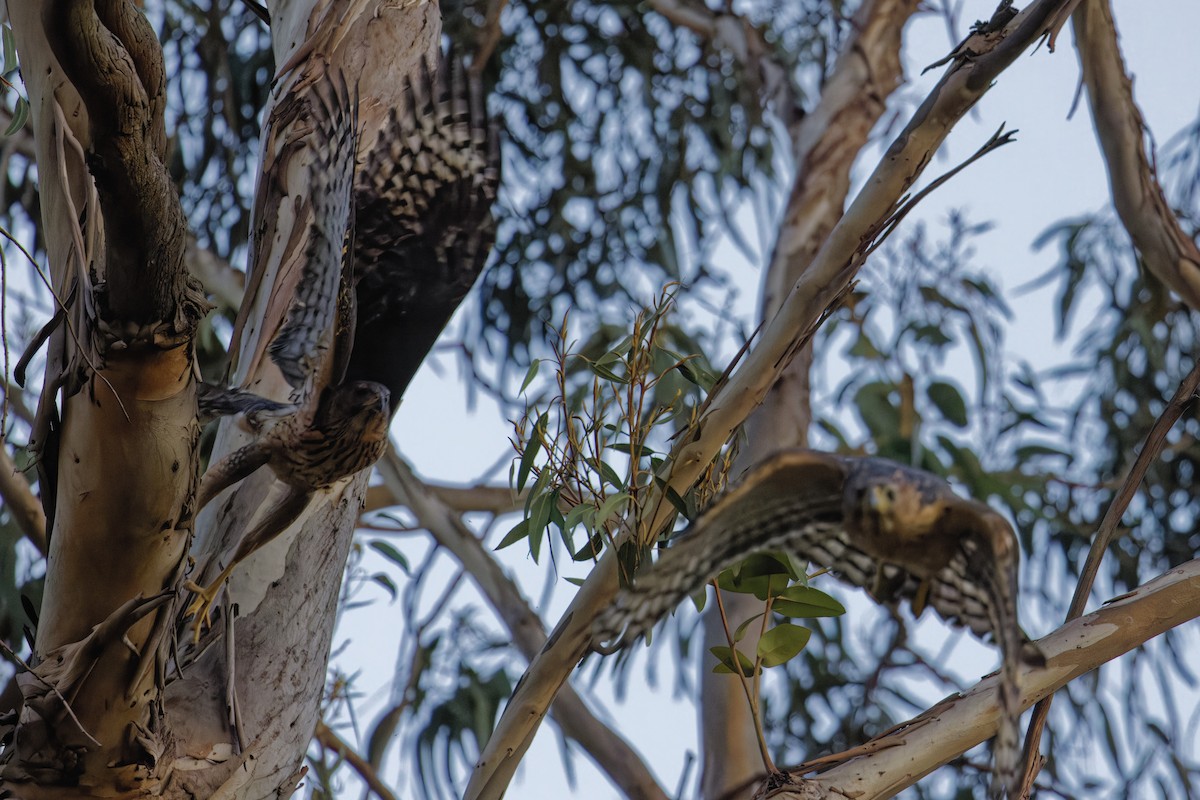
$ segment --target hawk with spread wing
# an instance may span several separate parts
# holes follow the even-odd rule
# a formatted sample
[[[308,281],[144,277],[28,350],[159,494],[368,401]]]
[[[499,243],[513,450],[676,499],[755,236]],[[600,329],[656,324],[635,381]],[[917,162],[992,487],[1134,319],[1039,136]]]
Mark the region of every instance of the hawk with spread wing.
[[[1016,608],[1019,548],[1015,532],[1003,517],[985,504],[957,496],[946,482],[926,472],[880,458],[844,457],[804,450],[778,452],[748,472],[742,481],[717,499],[652,567],[637,576],[597,620],[592,631],[599,651],[608,652],[637,640],[681,601],[722,570],[757,551],[783,550],[830,570],[848,582],[867,589],[881,604],[906,599],[918,616],[928,605],[949,623],[965,626],[980,636],[991,635],[1002,654],[1000,700],[1003,719],[995,742],[994,794],[1013,785],[1018,766],[1020,697],[1016,674],[1022,658],[1038,659],[1018,625]]]
[[[353,343],[355,313],[352,274],[345,252],[352,222],[352,190],[355,171],[356,104],[342,81],[318,79],[292,92],[272,113],[273,126],[297,126],[308,157],[301,159],[305,201],[295,205],[304,244],[289,251],[301,260],[299,279],[283,323],[268,347],[269,356],[292,389],[292,404],[281,404],[243,391],[202,388],[199,395],[202,416],[242,412],[256,435],[254,440],[213,464],[203,475],[195,504],[198,512],[225,489],[267,465],[286,489],[283,495],[241,539],[230,561],[206,588],[189,581],[186,585],[197,596],[186,612],[194,615],[197,638],[218,593],[235,566],[287,528],[305,509],[315,492],[373,465],[387,448],[390,404],[388,388],[375,381],[343,379]]]
[[[486,115],[480,81],[468,77],[460,61],[442,57],[435,74],[423,61],[417,79],[406,84],[404,111],[392,110],[361,171],[356,169],[357,101],[337,76],[306,73],[271,115],[271,128],[300,134],[276,151],[266,180],[286,182],[298,173],[303,184],[285,192],[296,201],[294,232],[303,231],[303,238],[286,238],[285,257],[302,259],[284,323],[267,348],[271,359],[292,388],[292,404],[282,404],[239,389],[200,388],[201,418],[241,412],[257,434],[255,440],[212,465],[201,481],[196,510],[262,466],[269,466],[288,491],[242,539],[231,561],[209,586],[188,585],[198,595],[187,611],[197,616],[197,635],[217,594],[237,563],[282,532],[303,512],[314,492],[374,464],[386,449],[390,415],[434,341],[483,268],[496,232],[491,213],[499,178],[498,134]],[[238,321],[241,330],[263,274],[257,269]]]

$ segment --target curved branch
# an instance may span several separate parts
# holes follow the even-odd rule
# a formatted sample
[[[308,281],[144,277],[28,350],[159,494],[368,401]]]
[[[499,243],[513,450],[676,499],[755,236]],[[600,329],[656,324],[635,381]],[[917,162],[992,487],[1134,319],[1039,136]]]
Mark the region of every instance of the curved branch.
[[[1097,137],[1106,163],[1114,206],[1134,245],[1150,272],[1177,294],[1191,308],[1200,310],[1200,248],[1182,229],[1166,198],[1146,149],[1146,124],[1133,96],[1132,83],[1126,72],[1119,46],[1111,8],[1107,0],[1088,0],[1081,4],[1072,18],[1075,40]]]
[[[764,281],[760,309],[761,319],[771,319],[789,290],[810,266],[818,249],[840,217],[850,190],[850,171],[887,106],[887,99],[902,81],[901,42],[906,21],[917,11],[919,0],[869,0],[860,6],[854,17],[851,36],[821,92],[817,105],[792,129],[796,173]],[[754,778],[757,762],[755,725],[737,679],[704,669],[701,679],[705,701],[701,707],[702,754],[701,792],[704,797],[732,797],[731,791]],[[779,448],[807,446],[811,420],[809,375],[813,348],[805,346],[783,372],[746,424],[746,444],[739,452],[732,474],[748,469]],[[761,610],[761,602],[749,595],[732,594],[725,602],[734,618],[748,618]],[[720,619],[710,612],[704,621],[706,642],[723,643],[725,635]],[[753,633],[748,633],[747,652],[754,649]]]
[[[107,287],[107,318],[124,322],[151,323],[165,320],[167,327],[157,332],[161,344],[174,345],[189,336],[206,309],[202,296],[188,282],[183,256],[187,228],[180,200],[163,162],[166,141],[163,114],[165,83],[161,49],[147,19],[126,0],[48,0],[43,7],[42,21],[50,47],[87,107],[90,129],[89,168],[95,179],[104,213],[107,252],[103,271]]]

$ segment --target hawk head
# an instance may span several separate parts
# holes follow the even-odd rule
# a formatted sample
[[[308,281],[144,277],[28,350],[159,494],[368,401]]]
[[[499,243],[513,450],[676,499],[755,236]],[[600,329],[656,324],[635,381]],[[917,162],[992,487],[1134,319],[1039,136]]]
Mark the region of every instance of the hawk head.
[[[382,384],[371,381],[350,381],[333,389],[324,410],[326,420],[341,421],[348,430],[354,430],[362,441],[377,442],[387,440],[390,411],[390,392]]]

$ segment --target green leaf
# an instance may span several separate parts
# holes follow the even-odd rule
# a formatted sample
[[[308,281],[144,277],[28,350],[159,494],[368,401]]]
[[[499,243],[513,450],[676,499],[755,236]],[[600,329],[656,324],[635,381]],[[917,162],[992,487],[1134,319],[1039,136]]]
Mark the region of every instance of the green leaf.
[[[621,492],[607,497],[601,505],[596,516],[597,524],[602,523],[621,510],[625,507],[630,499],[630,494]]]
[[[377,573],[371,576],[371,580],[385,589],[389,594],[391,601],[395,601],[398,596],[398,588],[392,579],[385,573]]]
[[[11,122],[4,132],[4,136],[11,136],[20,130],[28,120],[30,109],[28,101],[23,97],[18,97],[15,106]]]
[[[817,589],[806,586],[791,586],[777,596],[772,605],[773,610],[783,616],[793,618],[809,618],[839,616],[845,613],[845,607],[833,597]]]
[[[583,578],[569,577],[565,577],[564,580],[578,587],[582,586],[586,580]]]
[[[1051,446],[1039,444],[1032,444],[1022,446],[1017,448],[1014,453],[1016,461],[1020,463],[1035,457],[1044,456],[1057,456],[1067,458],[1072,458],[1071,454],[1060,449]]]
[[[566,529],[573,529],[582,523],[587,525],[590,530],[590,512],[594,512],[594,506],[590,503],[584,502],[576,505],[569,510],[564,520],[563,524]]]
[[[628,379],[617,374],[603,364],[596,362],[589,362],[589,367],[591,371],[604,380],[614,384],[625,385],[629,383]]]
[[[601,460],[589,459],[588,461],[597,469],[602,479],[617,489],[622,490],[626,487],[623,479],[610,464]]]
[[[768,668],[781,665],[792,659],[801,652],[808,642],[812,632],[807,628],[788,623],[784,623],[773,627],[760,638],[757,648],[757,655],[763,666]]]
[[[914,337],[916,341],[926,343],[936,348],[941,347],[952,342],[954,340],[942,330],[941,326],[933,325],[922,325],[913,328]]]
[[[763,613],[759,613],[753,615],[744,621],[738,626],[733,635],[734,642],[740,642],[744,637],[748,627],[757,620],[761,619],[764,615]]]
[[[932,382],[928,388],[927,393],[930,400],[938,409],[946,420],[960,428],[965,428],[968,424],[968,415],[965,402],[959,390],[950,383],[942,382]]]
[[[542,432],[548,419],[548,413],[544,412],[532,428],[529,439],[525,445],[525,449],[522,454],[517,476],[517,491],[523,491],[541,446],[542,438]]]
[[[753,661],[743,653],[739,651],[732,651],[728,646],[714,646],[708,650],[718,661],[712,671],[718,674],[733,674],[739,670],[744,677],[753,677],[755,670]],[[736,663],[734,660],[736,654]]]
[[[494,549],[497,550],[503,549],[525,538],[529,535],[529,519],[522,519],[508,532]]]
[[[653,479],[655,483],[679,514],[691,522],[692,518],[687,502],[679,495],[677,491],[668,484],[666,480],[656,474]]]
[[[16,50],[14,33],[9,25],[3,25],[2,30],[3,62],[2,73],[6,75],[18,68],[18,63]]]
[[[386,558],[399,566],[406,575],[410,574],[410,566],[406,557],[396,548],[390,543],[386,541],[377,539],[370,542],[369,546],[378,552]]]
[[[639,458],[646,458],[654,454],[654,450],[641,443],[635,447],[630,443],[624,442],[609,444],[609,449]]]
[[[519,394],[523,394],[536,377],[539,371],[541,359],[533,359],[520,387]]]
[[[723,572],[718,576],[718,586],[722,589],[738,593],[752,594],[760,600],[764,600],[781,592],[788,586],[790,579],[788,568],[777,559],[765,554],[758,554]]]
[[[558,491],[550,491],[537,495],[534,499],[530,510],[529,519],[530,551],[534,561],[537,563],[544,534],[549,524],[553,510],[558,501]]]
[[[854,401],[863,422],[876,440],[884,440],[895,437],[900,428],[900,417],[898,409],[892,402],[891,395],[895,388],[891,383],[873,382],[860,387],[856,393]]]
[[[859,335],[853,345],[848,352],[849,356],[871,360],[880,360],[884,358],[884,355],[874,343],[865,329],[860,329]]]
[[[593,561],[597,559],[602,553],[605,545],[605,538],[602,532],[598,531],[590,536],[587,542],[577,551],[572,554],[572,560],[576,562]]]

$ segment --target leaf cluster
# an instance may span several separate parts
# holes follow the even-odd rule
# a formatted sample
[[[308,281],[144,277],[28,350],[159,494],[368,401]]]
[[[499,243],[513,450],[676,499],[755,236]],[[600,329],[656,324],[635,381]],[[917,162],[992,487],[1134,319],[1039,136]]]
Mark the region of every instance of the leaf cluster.
[[[543,407],[533,403],[515,424],[514,447],[518,453],[510,471],[510,481],[517,492],[526,491],[525,514],[500,542],[501,548],[526,539],[534,560],[538,559],[546,532],[554,528],[574,561],[595,560],[606,546],[613,547],[619,534],[639,531],[656,509],[647,504],[660,502],[666,448],[669,438],[692,419],[701,396],[714,384],[713,376],[702,356],[681,354],[669,346],[684,335],[670,320],[677,286],[671,284],[659,296],[654,304],[635,315],[629,333],[601,348],[596,337],[577,350],[568,340],[569,321],[565,320],[554,348],[554,392]],[[720,472],[713,472],[711,479],[682,497],[668,490],[664,497],[689,518],[717,485]],[[626,552],[626,575],[632,574],[642,556],[636,549]],[[524,392],[537,377],[541,361],[533,361],[521,388]],[[585,540],[576,544],[579,531]]]

